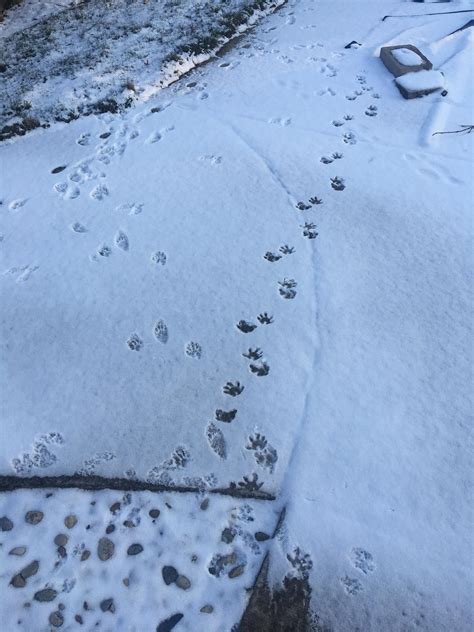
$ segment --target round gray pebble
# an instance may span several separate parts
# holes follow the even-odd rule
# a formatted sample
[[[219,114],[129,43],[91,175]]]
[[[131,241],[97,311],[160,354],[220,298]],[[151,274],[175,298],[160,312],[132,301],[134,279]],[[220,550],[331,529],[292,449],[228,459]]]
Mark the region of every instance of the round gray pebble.
[[[183,575],[179,575],[175,582],[178,587],[184,590],[188,590],[191,586],[191,582],[190,581],[187,577]]]
[[[172,566],[164,566],[162,570],[162,576],[164,581],[166,585],[169,585],[177,580],[179,574],[178,573],[176,569]]]
[[[53,611],[49,616],[49,623],[54,627],[60,627],[62,626],[64,622],[64,618],[60,611]]]
[[[42,602],[46,602],[53,601],[56,597],[58,593],[57,592],[57,591],[51,588],[47,588],[39,591],[34,594],[34,599],[37,601]]]
[[[64,522],[65,526],[69,529],[71,529],[77,524],[78,518],[73,514],[66,516],[65,520],[64,518]]]
[[[100,603],[100,607],[103,613],[108,611],[112,613],[116,612],[115,611],[115,606],[113,598],[109,598],[104,600]]]
[[[14,548],[10,550],[9,554],[12,555],[18,556],[22,556],[26,553],[27,549],[27,547],[25,546],[17,546],[19,547],[14,547]]]
[[[134,543],[128,547],[127,554],[130,556],[138,555],[139,554],[144,550],[142,545],[138,543]]]
[[[61,546],[65,546],[67,543],[69,538],[68,537],[66,534],[59,534],[54,538],[54,542],[58,547]]]
[[[29,524],[33,525],[37,525],[39,523],[43,520],[44,514],[42,511],[36,510],[31,510],[33,511],[28,511],[25,516],[25,521]]]
[[[12,530],[13,528],[13,523],[8,517],[4,516],[0,518],[0,529],[2,532],[6,532]]]
[[[98,556],[101,561],[106,561],[112,557],[114,553],[115,549],[115,544],[109,539],[104,537],[99,540],[98,547]]]

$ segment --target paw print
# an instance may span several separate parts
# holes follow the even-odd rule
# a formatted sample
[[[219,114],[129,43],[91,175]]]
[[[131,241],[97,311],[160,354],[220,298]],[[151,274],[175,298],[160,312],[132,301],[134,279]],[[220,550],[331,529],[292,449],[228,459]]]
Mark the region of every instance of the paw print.
[[[312,205],[320,205],[323,203],[321,199],[316,196],[314,196],[310,198],[309,201]]]
[[[238,487],[247,491],[258,491],[263,487],[263,482],[258,482],[258,474],[254,473],[250,476],[243,476],[243,480],[237,483],[233,482],[230,483],[230,488],[235,489]]]
[[[262,358],[263,357],[263,353],[261,349],[259,348],[254,349],[250,348],[249,347],[248,352],[241,354],[245,357],[252,360],[258,360]]]
[[[267,312],[263,312],[265,313],[261,313],[257,318],[258,321],[262,324],[270,324],[273,322],[273,318],[272,316],[268,316]]]
[[[280,284],[279,293],[283,298],[288,299],[294,299],[297,293],[294,288],[298,285],[294,279],[286,279],[286,278],[282,281],[277,282]]]
[[[353,132],[348,132],[343,135],[343,142],[347,144],[353,145],[356,144],[356,140],[355,136]]]
[[[166,324],[162,319],[156,322],[154,327],[153,332],[155,336],[158,341],[164,344],[168,341],[168,328]]]
[[[157,251],[151,255],[151,259],[152,263],[156,263],[155,264],[164,266],[166,264],[167,258],[166,254],[165,253],[161,251]]]
[[[310,223],[306,222],[301,228],[303,228],[303,236],[308,238],[309,239],[315,239],[318,235],[319,234],[316,230],[316,226],[314,223]]]
[[[265,362],[263,362],[258,365],[252,364],[249,365],[249,367],[250,371],[258,376],[267,376],[269,373],[270,369],[269,365]]]
[[[232,422],[235,418],[237,413],[237,409],[235,409],[228,411],[224,411],[218,408],[215,412],[215,416],[217,421],[228,423]]]
[[[302,211],[309,210],[311,207],[311,205],[309,205],[303,202],[299,202],[295,205],[297,209]]]
[[[227,382],[223,389],[224,394],[229,395],[233,397],[240,395],[243,391],[245,387],[241,385],[239,381],[238,380],[235,384],[231,382]]]
[[[334,159],[327,157],[324,156],[320,158],[320,162],[324,164],[330,164],[334,161],[332,160]]]
[[[295,248],[293,247],[289,247],[287,244],[280,246],[279,250],[283,255],[287,255],[292,254],[295,252]]]
[[[128,346],[130,350],[138,351],[142,348],[143,344],[143,342],[139,336],[135,333],[133,333],[129,338],[127,341],[127,346]]]
[[[249,333],[255,330],[257,326],[257,325],[248,322],[244,320],[240,320],[238,324],[236,325],[239,330],[244,333]]]
[[[342,121],[338,120],[333,120],[332,123],[333,126],[338,127],[342,126],[344,123]]]
[[[345,116],[343,117],[345,121],[349,121],[354,119],[354,116],[350,114],[345,114],[347,115],[343,115]]]
[[[200,359],[202,355],[202,348],[199,343],[195,342],[189,342],[185,347],[185,354],[189,357]]]
[[[365,112],[366,115],[370,117],[373,117],[377,115],[377,107],[374,105],[370,105]]]
[[[335,176],[337,177],[331,178],[331,185],[334,190],[339,191],[343,191],[345,188],[344,180],[342,178]]]
[[[332,158],[335,160],[341,159],[343,158],[343,154],[339,152],[335,152],[332,154]]]
[[[279,261],[282,257],[269,251],[267,251],[264,256],[264,259],[270,262],[274,262]]]
[[[108,257],[111,255],[112,251],[110,247],[106,245],[101,245],[97,250],[97,254],[103,257]]]
[[[246,446],[246,450],[260,450],[264,449],[267,445],[267,440],[265,436],[259,433],[255,433],[255,434],[248,437],[248,442]]]

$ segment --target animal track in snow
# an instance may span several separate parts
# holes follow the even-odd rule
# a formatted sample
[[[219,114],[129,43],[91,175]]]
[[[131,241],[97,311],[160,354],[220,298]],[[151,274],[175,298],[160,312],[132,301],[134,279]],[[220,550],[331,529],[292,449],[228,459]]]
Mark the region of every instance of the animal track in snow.
[[[333,120],[332,123],[333,126],[337,127],[341,127],[344,123],[343,121],[337,120]]]
[[[269,316],[267,312],[265,312],[258,315],[257,319],[260,323],[261,324],[269,324],[273,323],[273,316]]]
[[[375,565],[372,554],[365,550],[361,548],[353,548],[351,552],[350,559],[353,566],[361,571],[365,574],[375,571]]]
[[[158,341],[162,343],[162,344],[166,344],[168,340],[168,328],[163,320],[158,320],[155,325],[153,331],[154,335]]]
[[[119,230],[115,236],[115,239],[114,239],[116,247],[124,251],[128,251],[129,249],[129,240],[127,236],[123,231]]]
[[[67,168],[67,165],[62,165],[64,166],[59,166],[52,169],[51,172],[53,174],[57,174],[63,171]]]
[[[167,255],[163,252],[161,251],[157,251],[151,255],[151,259],[152,263],[163,266],[166,264],[167,260]]]
[[[267,121],[271,124],[276,124],[285,127],[289,126],[291,124],[292,120],[292,119],[288,117],[286,118],[271,118]]]
[[[93,199],[100,201],[102,200],[109,195],[108,187],[104,184],[100,184],[95,187],[94,187],[90,193],[90,197]]]
[[[86,227],[80,223],[79,222],[75,222],[70,226],[71,230],[72,230],[77,233],[86,233],[87,231]]]
[[[189,357],[197,359],[200,359],[202,355],[202,348],[200,344],[196,342],[191,341],[186,344],[185,349],[185,354]]]
[[[301,201],[296,204],[296,208],[301,211],[303,211],[311,209],[312,204],[307,204]]]
[[[279,290],[279,294],[285,299],[294,299],[297,293],[295,289],[297,282],[293,279],[288,279],[286,278],[281,281],[277,282],[280,286]]]
[[[94,175],[87,161],[83,161],[85,162],[79,164],[73,172],[68,176],[71,181],[77,183],[77,184],[86,182],[97,178],[97,175]]]
[[[215,417],[217,421],[222,421],[220,422],[228,423],[232,422],[235,418],[237,413],[237,409],[233,409],[229,411],[225,411],[221,409],[217,409],[215,412]]]
[[[316,196],[314,196],[309,199],[310,204],[315,205],[320,205],[323,203],[321,199]]]
[[[3,272],[3,275],[9,275],[16,276],[15,282],[19,283],[27,281],[31,277],[32,273],[39,269],[39,266],[35,266],[25,265],[27,266],[14,267],[7,270]]]
[[[267,251],[264,256],[264,259],[272,263],[278,261],[283,257],[280,255],[278,255],[270,251]]]
[[[142,348],[143,344],[143,342],[137,333],[132,333],[134,334],[131,334],[127,341],[127,345],[129,349],[134,351],[138,351]]]
[[[66,190],[63,196],[66,199],[71,199],[69,200],[75,199],[80,196],[80,191],[79,187],[73,185],[69,185]]]
[[[363,590],[363,585],[359,580],[355,578],[351,578],[347,576],[339,579],[347,595],[355,595],[359,593]]]
[[[155,131],[149,136],[145,142],[147,143],[145,144],[153,144],[161,140],[162,139],[162,135],[157,131]]]
[[[355,134],[352,132],[346,132],[343,136],[343,141],[344,143],[352,145],[356,144],[357,141],[356,140]]]
[[[354,116],[350,114],[345,114],[347,115],[343,115],[345,116],[343,117],[345,121],[349,121],[354,119]]]
[[[90,140],[91,134],[89,133],[83,133],[81,135],[76,142],[80,145],[82,146],[86,146],[90,144]]]
[[[334,190],[339,191],[343,191],[345,188],[344,179],[337,176],[333,178],[331,178],[331,186]]]
[[[204,161],[209,162],[214,165],[216,165],[221,164],[223,159],[222,156],[210,155],[203,155],[199,157],[199,161]]]
[[[34,468],[45,468],[49,467],[57,461],[57,456],[52,451],[51,446],[62,446],[65,442],[63,436],[57,432],[50,432],[36,437],[29,452],[22,453],[18,458],[13,458],[11,462],[11,466],[17,474],[27,474]]]
[[[77,472],[80,475],[88,476],[93,475],[97,466],[110,461],[114,460],[117,456],[112,452],[106,451],[101,453],[97,453],[88,459],[84,460],[82,468]]]
[[[377,113],[377,108],[375,105],[371,105],[366,109],[365,113],[367,116],[372,117],[376,116],[378,112]]]
[[[259,348],[254,349],[250,348],[249,347],[248,351],[242,354],[245,357],[252,360],[258,360],[262,358],[263,357],[263,353],[261,349]]]
[[[279,249],[279,250],[283,255],[287,255],[292,254],[295,252],[295,248],[293,247],[291,247],[286,244],[283,244]]]
[[[120,205],[116,207],[116,211],[119,212],[125,212],[129,214],[130,215],[137,215],[141,213],[143,208],[143,203],[126,203]]]
[[[240,320],[238,324],[235,326],[243,333],[249,333],[253,331],[257,328],[257,325],[248,322],[244,320]]]
[[[110,256],[112,252],[110,247],[106,245],[101,245],[97,250],[97,254],[102,257],[104,257],[106,258]]]
[[[249,367],[250,372],[260,377],[261,376],[267,376],[269,373],[270,369],[269,365],[265,362],[262,362],[258,364],[250,364]]]
[[[206,435],[209,445],[214,452],[222,459],[227,459],[227,445],[223,434],[221,430],[211,421],[207,426],[206,431]]]
[[[245,387],[239,383],[241,382],[237,381],[236,380],[235,384],[231,382],[227,382],[223,389],[224,394],[234,397],[238,396],[239,395],[243,392],[244,388]]]
[[[278,459],[278,455],[276,449],[269,444],[265,436],[258,433],[255,434],[248,437],[248,441],[245,448],[254,452],[254,456],[257,464],[264,468],[269,470],[271,474]]]
[[[21,199],[17,199],[13,201],[9,204],[9,210],[12,211],[16,212],[17,211],[25,205],[28,199],[27,198],[23,198]]]
[[[305,224],[300,227],[303,229],[303,236],[308,238],[309,239],[315,239],[318,235],[319,234],[316,230],[316,226],[314,223],[306,222]]]

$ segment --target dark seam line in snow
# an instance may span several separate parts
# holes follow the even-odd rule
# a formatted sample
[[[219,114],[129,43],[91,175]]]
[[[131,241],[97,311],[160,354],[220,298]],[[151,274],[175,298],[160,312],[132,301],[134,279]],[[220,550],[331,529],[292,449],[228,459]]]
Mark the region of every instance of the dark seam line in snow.
[[[443,15],[456,14],[470,12],[474,12],[474,8],[470,10],[461,10],[445,12],[440,12],[420,14],[395,15],[387,15],[382,18],[382,21],[385,21],[386,18],[398,18],[417,17],[421,17],[439,15]]]
[[[125,491],[177,492],[178,493],[207,493],[238,498],[271,501],[276,500],[276,496],[264,491],[253,491],[241,489],[225,488],[206,489],[189,486],[169,486],[151,483],[144,481],[116,478],[109,478],[97,476],[58,476],[44,477],[40,476],[28,477],[23,477],[4,475],[0,475],[0,493],[22,489],[39,489],[54,488],[63,489],[74,488],[93,491],[107,489]]]
[[[258,159],[264,166],[271,176],[271,177],[286,194],[289,200],[291,205],[293,205],[295,201],[289,189],[273,165],[251,144],[233,124],[226,120],[219,119],[221,123],[232,130],[232,131],[237,137]]]

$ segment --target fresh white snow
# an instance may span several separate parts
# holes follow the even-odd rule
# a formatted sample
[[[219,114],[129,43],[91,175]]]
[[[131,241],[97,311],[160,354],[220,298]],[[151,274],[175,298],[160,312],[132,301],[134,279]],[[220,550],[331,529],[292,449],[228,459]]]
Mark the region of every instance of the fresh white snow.
[[[421,70],[419,71],[406,73],[396,79],[397,84],[410,91],[440,89],[444,86],[444,77],[441,72],[433,70]]]
[[[397,61],[403,65],[408,66],[414,66],[418,65],[423,62],[421,58],[415,51],[405,48],[400,48],[392,50],[391,54]]]
[[[2,309],[2,474],[47,475],[90,473],[209,488],[253,481],[288,504],[282,535],[271,544],[273,577],[279,580],[288,569],[287,554],[297,545],[312,557],[313,606],[322,624],[332,630],[462,632],[472,627],[472,473],[470,421],[472,414],[472,134],[431,135],[472,122],[472,29],[448,37],[470,14],[380,20],[385,14],[428,13],[432,7],[394,1],[318,2],[303,0],[289,3],[221,57],[128,112],[83,118],[0,145],[0,161],[9,168],[2,180],[0,215],[0,285]],[[405,102],[377,55],[381,46],[409,42],[421,48],[445,76],[448,93]],[[0,516],[45,504],[40,492],[15,492],[3,498]],[[231,629],[220,615],[205,621],[184,619],[175,630]],[[204,527],[198,517],[183,518],[183,538],[193,539]],[[276,524],[275,504],[265,500],[263,520],[268,531]],[[245,595],[239,592],[231,616],[243,611]],[[78,492],[63,492],[64,503],[72,503]],[[472,7],[472,2],[454,2],[452,10]],[[354,39],[363,44],[358,50],[343,47]],[[246,582],[256,573],[257,564],[249,567]],[[201,593],[188,606],[202,605]],[[214,548],[204,550],[207,564]]]

